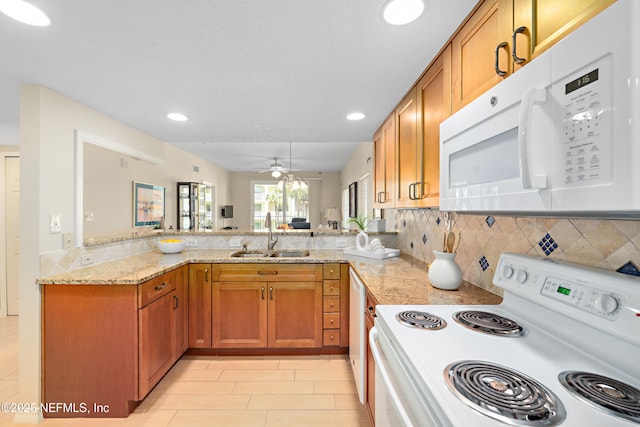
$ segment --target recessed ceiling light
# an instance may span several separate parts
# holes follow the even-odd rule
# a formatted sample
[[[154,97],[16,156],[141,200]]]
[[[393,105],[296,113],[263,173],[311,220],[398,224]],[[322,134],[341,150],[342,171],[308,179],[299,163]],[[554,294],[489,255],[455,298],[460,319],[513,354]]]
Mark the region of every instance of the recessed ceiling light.
[[[383,16],[385,21],[393,25],[405,25],[417,19],[422,13],[424,9],[424,4],[422,0],[388,0],[383,6]]]
[[[42,27],[49,26],[51,22],[49,18],[38,8],[22,0],[0,0],[0,12],[18,21],[29,25]]]
[[[188,119],[188,117],[183,114],[179,113],[170,113],[166,116],[170,119],[176,121],[187,121]]]
[[[361,120],[365,118],[365,114],[364,114],[360,112],[353,112],[355,113],[351,113],[346,116],[347,119],[353,121]]]

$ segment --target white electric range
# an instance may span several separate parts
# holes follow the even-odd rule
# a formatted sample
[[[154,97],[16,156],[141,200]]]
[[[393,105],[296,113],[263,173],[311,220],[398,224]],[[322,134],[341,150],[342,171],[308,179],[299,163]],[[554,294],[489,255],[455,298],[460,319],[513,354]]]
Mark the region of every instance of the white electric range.
[[[610,427],[640,425],[640,278],[623,274],[513,254],[503,254],[496,269],[494,284],[504,289],[504,299],[500,305],[486,306],[416,305],[412,306],[377,306],[375,325],[370,334],[370,343],[376,363],[376,427],[396,426],[481,427],[517,426]],[[406,317],[419,327],[408,325],[398,317]],[[594,394],[595,403],[584,395]],[[465,327],[464,322],[479,325]]]

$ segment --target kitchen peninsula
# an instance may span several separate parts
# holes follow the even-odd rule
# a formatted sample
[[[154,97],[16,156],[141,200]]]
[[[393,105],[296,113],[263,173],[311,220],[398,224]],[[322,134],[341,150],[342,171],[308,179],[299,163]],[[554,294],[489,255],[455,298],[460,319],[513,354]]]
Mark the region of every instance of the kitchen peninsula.
[[[185,352],[192,354],[319,354],[344,353],[348,352],[349,310],[349,266],[355,269],[379,304],[448,303],[452,304],[497,303],[501,298],[466,282],[458,291],[444,291],[433,288],[428,283],[426,264],[406,255],[383,261],[347,256],[339,249],[310,249],[307,256],[277,257],[231,257],[237,249],[187,249],[177,254],[164,254],[155,250],[43,278],[38,281],[42,288],[43,312],[43,402],[67,401],[80,409],[85,402],[94,402],[110,410],[75,413],[47,413],[47,417],[126,417]],[[261,234],[253,237],[262,243],[265,234]]]

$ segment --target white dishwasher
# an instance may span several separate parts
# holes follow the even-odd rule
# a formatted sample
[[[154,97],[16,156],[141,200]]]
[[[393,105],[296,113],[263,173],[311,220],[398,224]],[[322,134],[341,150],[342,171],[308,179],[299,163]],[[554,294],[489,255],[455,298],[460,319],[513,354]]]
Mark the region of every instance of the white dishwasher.
[[[365,308],[366,302],[365,287],[355,272],[350,267],[350,290],[349,331],[349,357],[353,372],[360,402],[364,405],[365,387],[366,361],[365,336],[366,332],[365,325]]]

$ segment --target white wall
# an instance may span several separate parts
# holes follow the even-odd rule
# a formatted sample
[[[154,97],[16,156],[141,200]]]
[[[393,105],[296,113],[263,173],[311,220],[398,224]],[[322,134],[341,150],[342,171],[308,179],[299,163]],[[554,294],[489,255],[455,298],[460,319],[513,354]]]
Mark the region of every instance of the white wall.
[[[54,213],[61,215],[62,233],[73,232],[74,198],[74,134],[77,129],[132,148],[153,157],[163,157],[171,163],[177,163],[180,171],[194,160],[185,155],[181,160],[173,147],[47,88],[37,85],[26,85],[21,88],[20,115],[21,192],[21,237],[19,347],[19,401],[39,403],[41,399],[41,335],[40,288],[35,283],[40,274],[40,255],[62,249],[62,234],[49,234],[49,214]],[[218,176],[219,203],[224,204],[229,190],[227,173],[221,170]],[[26,414],[15,417],[17,422],[38,422],[39,416]],[[195,179],[192,175],[184,179]]]
[[[133,226],[132,181],[147,183],[165,187],[165,227],[173,226],[177,230],[177,182],[206,182],[215,187],[216,201],[214,212],[216,222],[222,224],[219,205],[225,204],[229,193],[229,173],[224,170],[170,144],[166,144],[164,148],[165,159],[171,159],[162,164],[154,164],[104,148],[90,144],[84,144],[84,212],[93,212],[95,221],[83,223],[84,238],[124,234],[136,230]],[[126,167],[122,167],[122,159],[126,162]],[[198,171],[193,170],[196,165]]]

